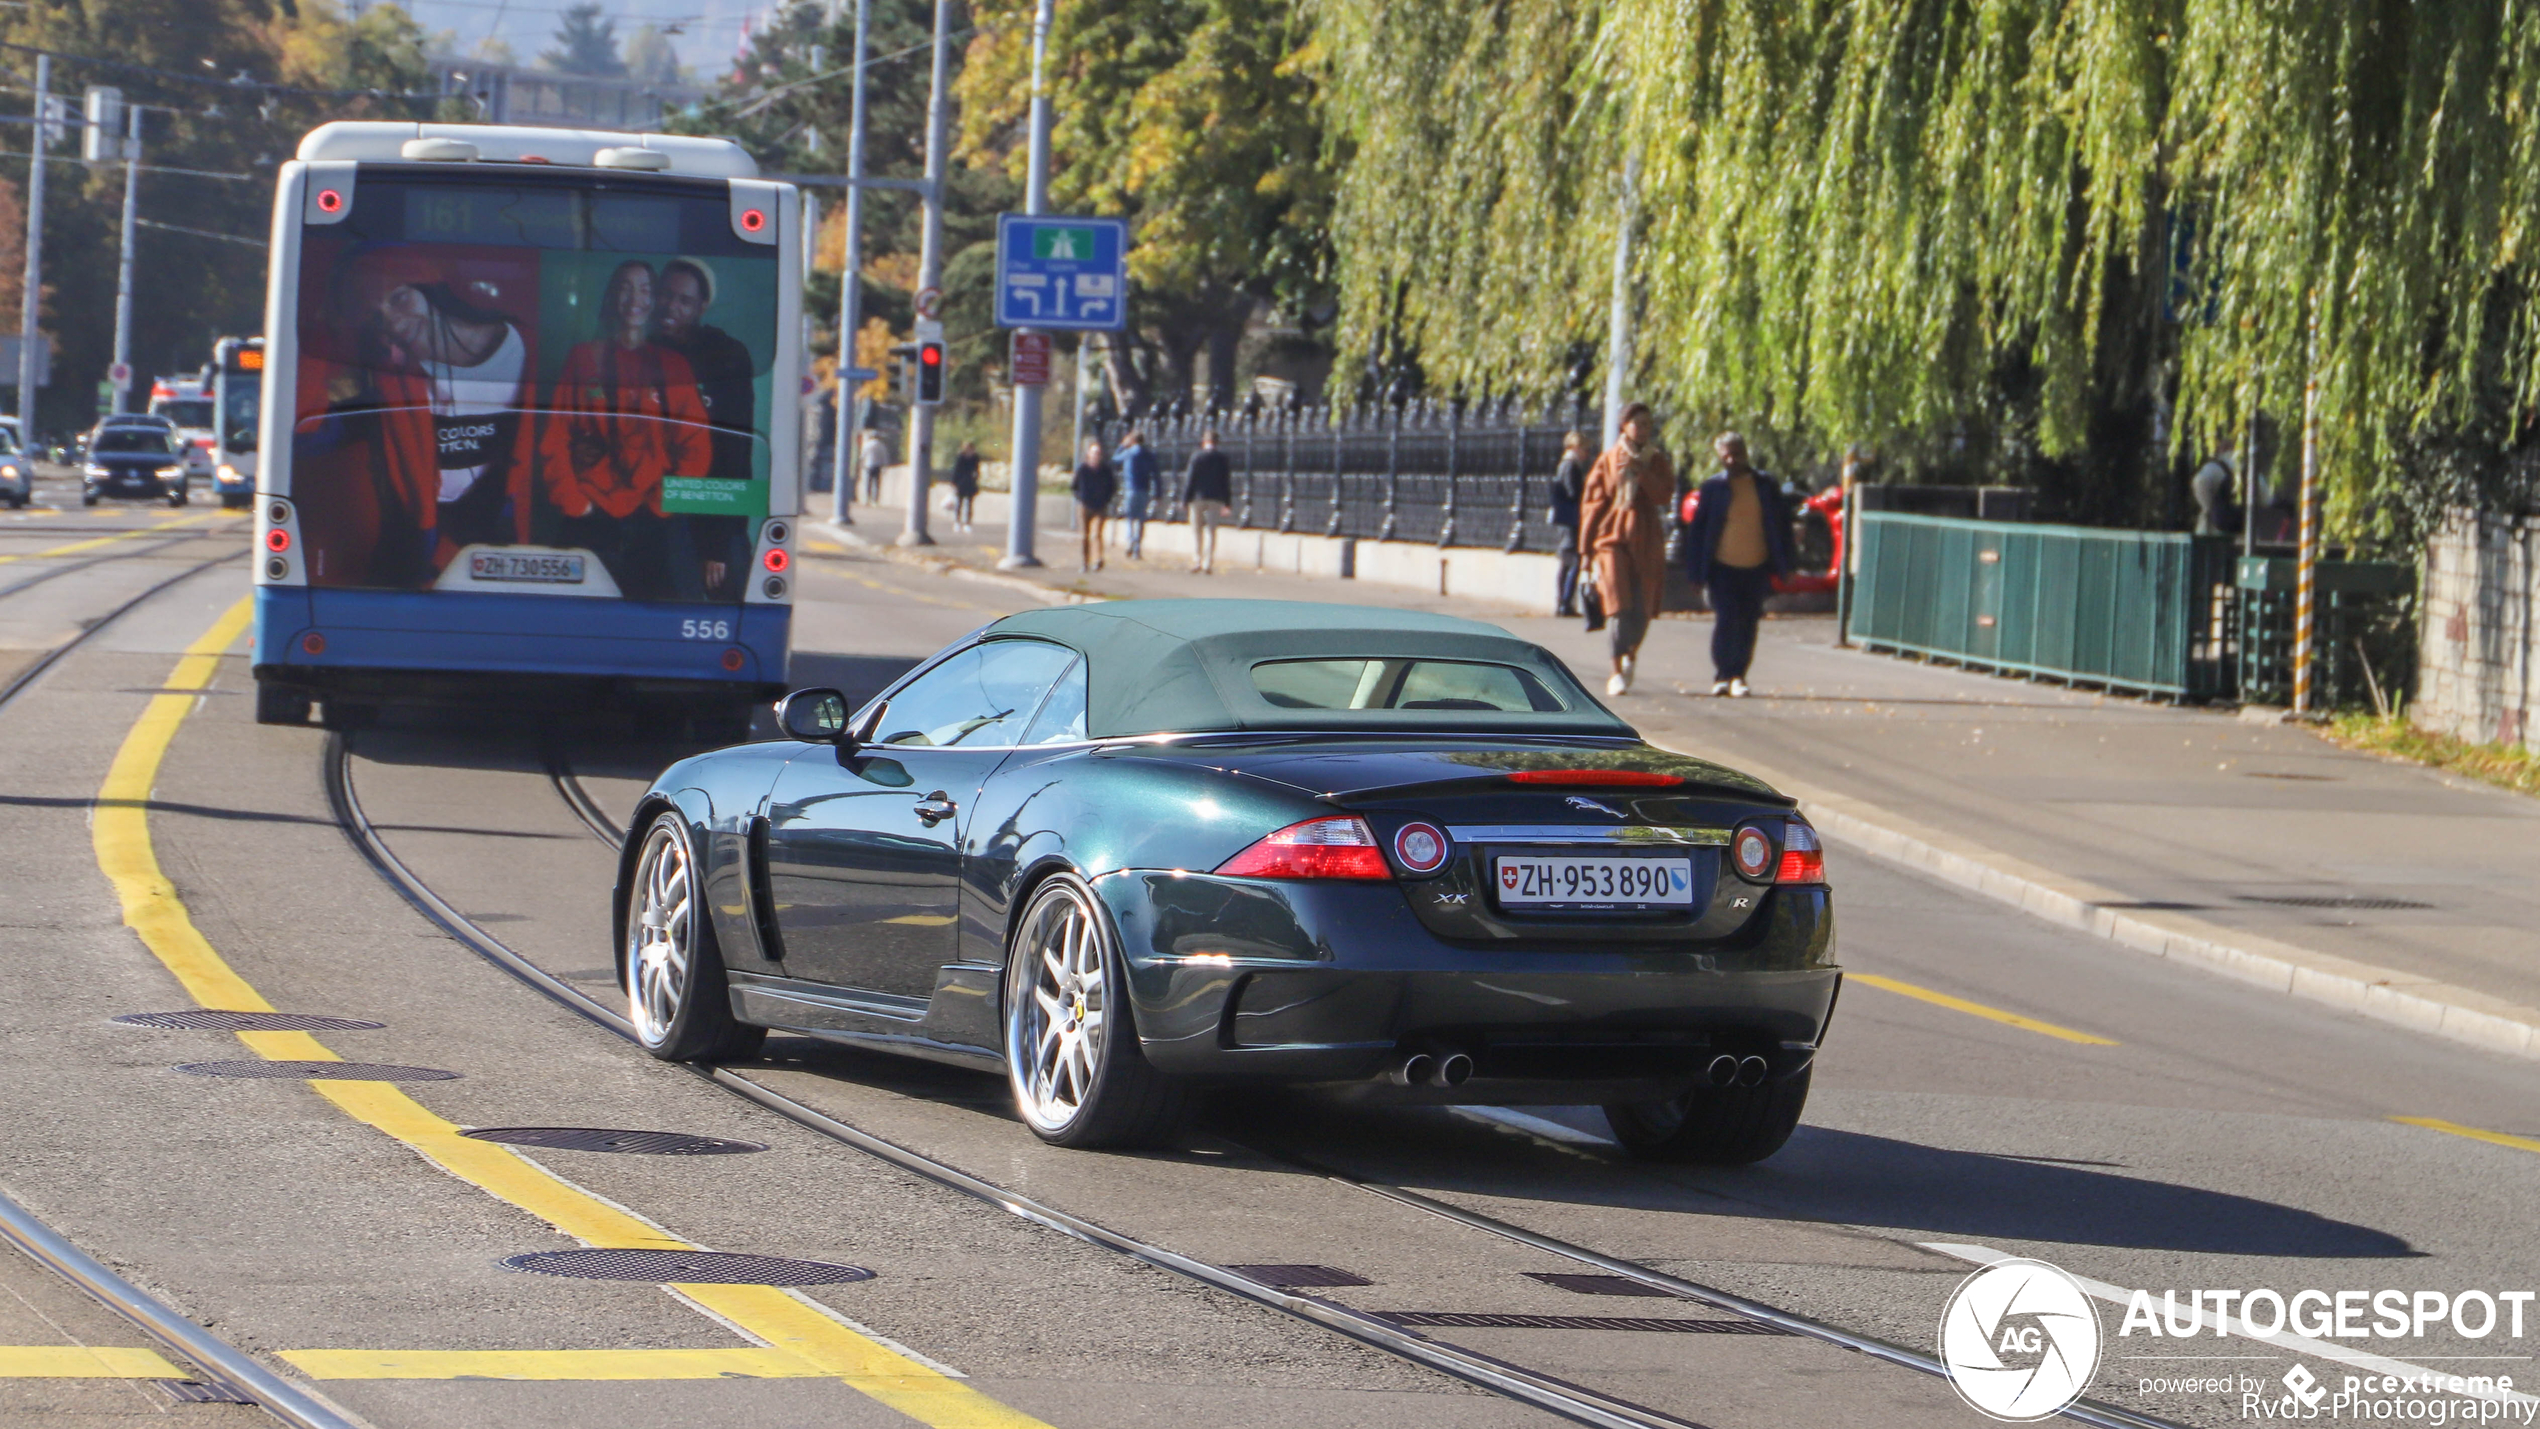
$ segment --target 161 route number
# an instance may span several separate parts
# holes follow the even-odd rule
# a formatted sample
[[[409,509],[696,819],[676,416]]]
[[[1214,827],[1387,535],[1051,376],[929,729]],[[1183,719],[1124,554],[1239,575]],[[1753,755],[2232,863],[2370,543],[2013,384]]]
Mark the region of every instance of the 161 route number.
[[[681,622],[682,638],[705,640],[727,640],[731,638],[731,621],[722,619],[686,619]]]

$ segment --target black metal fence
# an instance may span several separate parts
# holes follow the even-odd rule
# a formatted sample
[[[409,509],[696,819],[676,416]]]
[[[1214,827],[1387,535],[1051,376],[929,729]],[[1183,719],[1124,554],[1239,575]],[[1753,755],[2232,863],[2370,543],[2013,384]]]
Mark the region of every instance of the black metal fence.
[[[1233,523],[1242,527],[1305,534],[1537,552],[1558,550],[1558,531],[1549,520],[1548,491],[1568,429],[1583,430],[1593,451],[1601,421],[1597,412],[1524,415],[1499,404],[1479,411],[1445,403],[1412,403],[1401,408],[1337,414],[1321,407],[1206,418],[1194,416],[1105,422],[1088,432],[1112,452],[1131,428],[1142,433],[1160,468],[1148,516],[1172,521],[1185,517],[1185,472],[1205,430],[1215,430],[1233,471]]]

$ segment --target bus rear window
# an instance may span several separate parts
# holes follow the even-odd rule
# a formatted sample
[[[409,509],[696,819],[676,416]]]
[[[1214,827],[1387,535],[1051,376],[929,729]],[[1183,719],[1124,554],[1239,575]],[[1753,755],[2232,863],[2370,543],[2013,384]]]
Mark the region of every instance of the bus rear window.
[[[1289,709],[1361,710],[1375,709],[1557,713],[1568,707],[1534,675],[1513,666],[1487,662],[1394,658],[1277,660],[1256,664],[1251,671],[1255,689],[1269,705]]]

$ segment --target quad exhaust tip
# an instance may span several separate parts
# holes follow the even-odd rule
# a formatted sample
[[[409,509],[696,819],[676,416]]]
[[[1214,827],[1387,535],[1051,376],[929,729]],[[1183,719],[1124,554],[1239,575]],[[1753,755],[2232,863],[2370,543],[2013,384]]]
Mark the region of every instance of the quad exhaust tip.
[[[1709,1086],[1716,1088],[1760,1086],[1768,1078],[1770,1067],[1766,1059],[1758,1054],[1740,1058],[1726,1053],[1712,1058],[1705,1071],[1705,1078]]]

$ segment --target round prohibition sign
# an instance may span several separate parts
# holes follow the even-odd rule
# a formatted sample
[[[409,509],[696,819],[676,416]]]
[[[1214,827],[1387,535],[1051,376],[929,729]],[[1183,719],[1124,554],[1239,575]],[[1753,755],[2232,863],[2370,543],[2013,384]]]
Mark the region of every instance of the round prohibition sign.
[[[917,290],[913,304],[915,315],[931,321],[939,316],[943,295],[940,287],[928,286]]]

